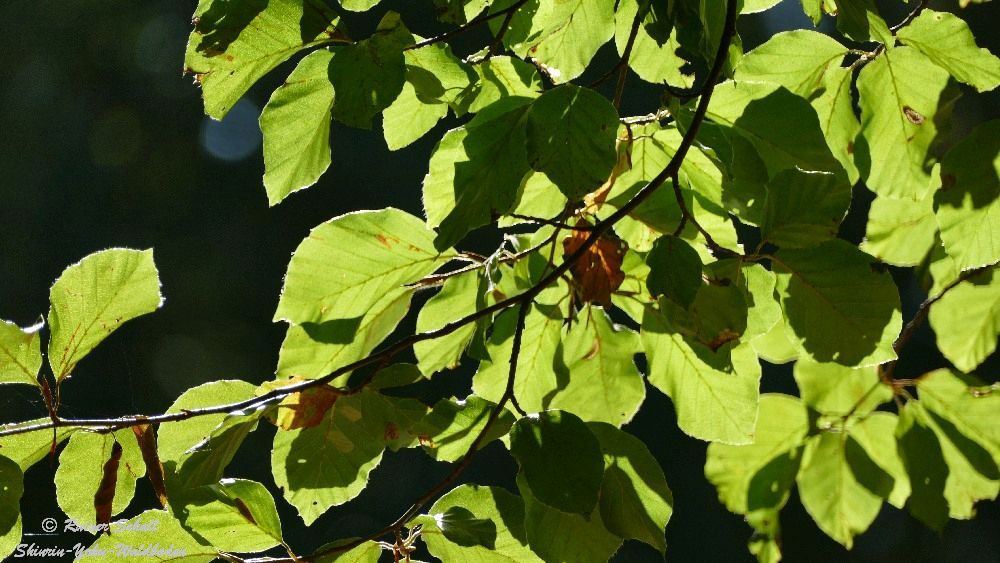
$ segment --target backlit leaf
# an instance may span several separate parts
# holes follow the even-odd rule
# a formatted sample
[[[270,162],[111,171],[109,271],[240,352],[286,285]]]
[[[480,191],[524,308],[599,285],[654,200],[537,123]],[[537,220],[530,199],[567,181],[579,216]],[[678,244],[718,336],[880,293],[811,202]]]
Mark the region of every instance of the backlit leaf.
[[[271,70],[302,49],[331,42],[344,42],[346,37],[338,28],[339,17],[323,0],[256,0],[244,2],[233,2],[226,0],[200,0],[194,15],[194,29],[189,39],[185,60],[185,71],[195,75],[203,90],[205,113],[220,121],[249,88]]]
[[[857,85],[859,91],[862,116],[861,138],[855,148],[857,165],[867,186],[881,196],[902,199],[920,200],[927,191],[930,179],[929,147],[937,134],[935,115],[949,78],[947,72],[935,65],[925,56],[911,47],[900,47],[887,50],[863,67],[859,75]]]
[[[141,315],[155,311],[163,304],[158,274],[154,264],[152,250],[110,249],[92,254],[66,269],[50,289],[51,306],[48,319],[51,336],[48,346],[49,363],[56,380],[60,381],[69,376],[79,361],[123,323]]]
[[[902,326],[898,291],[888,273],[877,268],[873,259],[843,240],[832,240],[807,249],[797,250],[783,250],[776,255],[774,270],[777,276],[777,289],[788,324],[794,337],[793,344],[807,357],[819,362],[835,362],[849,367],[875,365],[896,358],[892,345]]]
[[[599,442],[586,424],[573,414],[563,411],[545,411],[537,415],[522,419],[515,424],[511,432],[510,451],[519,464],[524,481],[537,501],[563,512],[587,516],[596,508],[604,472],[604,465]],[[572,458],[573,463],[564,463]]]

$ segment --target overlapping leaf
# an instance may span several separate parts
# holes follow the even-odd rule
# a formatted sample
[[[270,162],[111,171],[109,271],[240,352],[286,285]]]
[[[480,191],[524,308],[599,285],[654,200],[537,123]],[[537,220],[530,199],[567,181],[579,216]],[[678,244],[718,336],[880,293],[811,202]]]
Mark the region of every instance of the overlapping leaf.
[[[195,27],[190,37],[185,58],[185,71],[196,76],[202,87],[206,113],[216,119],[222,119],[249,88],[272,69],[302,49],[326,43],[344,41],[347,37],[338,29],[339,17],[323,0],[256,0],[248,2],[231,2],[227,0],[200,0],[194,15]]]

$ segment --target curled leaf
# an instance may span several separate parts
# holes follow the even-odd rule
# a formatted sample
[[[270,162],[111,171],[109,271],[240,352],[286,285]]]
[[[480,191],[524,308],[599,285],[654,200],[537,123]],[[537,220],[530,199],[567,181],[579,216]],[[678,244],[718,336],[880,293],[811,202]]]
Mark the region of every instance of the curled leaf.
[[[166,507],[168,499],[164,482],[163,468],[157,452],[157,441],[155,431],[149,423],[144,425],[133,426],[132,429],[136,437],[147,471],[147,476],[162,507]]]
[[[110,458],[104,463],[102,477],[94,498],[94,503],[96,514],[96,523],[100,531],[106,531],[110,536],[110,524],[113,508],[113,504],[117,483],[119,462],[122,456],[122,446],[116,439],[113,443]]]
[[[579,259],[575,261],[570,270],[576,283],[576,293],[583,302],[595,302],[609,305],[611,294],[621,286],[625,277],[622,267],[623,260],[627,246],[624,242],[608,236],[602,236],[596,243],[589,247]],[[580,249],[591,233],[586,230],[575,230],[563,240],[564,252],[567,256],[572,255]],[[581,221],[577,226],[585,226],[585,222]]]

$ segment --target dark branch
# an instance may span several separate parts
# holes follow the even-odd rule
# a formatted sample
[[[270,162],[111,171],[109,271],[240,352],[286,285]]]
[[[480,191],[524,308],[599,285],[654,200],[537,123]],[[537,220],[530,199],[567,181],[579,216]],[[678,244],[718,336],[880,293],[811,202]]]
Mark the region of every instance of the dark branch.
[[[507,16],[506,20],[508,23],[514,12],[524,4],[527,0],[519,0],[519,1],[504,9],[492,13],[486,12],[459,27],[434,37],[429,38],[404,48],[404,50],[411,50],[446,41],[456,36],[471,30],[483,23],[487,22],[501,16]]]

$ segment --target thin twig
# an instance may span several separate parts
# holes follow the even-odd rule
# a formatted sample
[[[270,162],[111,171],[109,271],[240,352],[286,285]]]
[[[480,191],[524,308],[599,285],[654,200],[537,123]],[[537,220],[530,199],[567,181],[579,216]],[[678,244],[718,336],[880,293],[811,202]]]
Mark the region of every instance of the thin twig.
[[[593,230],[593,225],[586,224],[578,225],[571,225],[559,220],[564,215],[561,213],[558,218],[552,219],[530,216],[514,213],[510,213],[508,216],[528,222],[551,226],[561,229],[577,231],[589,231]]]
[[[965,271],[933,297],[929,297],[923,301],[911,320],[905,325],[899,336],[893,343],[893,350],[898,357],[901,351],[910,340],[917,329],[924,321],[929,313],[931,306],[939,300],[948,292],[963,282],[978,274],[992,269],[994,265],[983,267]],[[892,381],[898,359],[882,365],[880,370],[884,381]]]
[[[509,17],[527,1],[525,0],[519,0],[518,2],[504,9],[492,13],[488,12],[484,13],[459,27],[439,35],[426,39],[404,48],[403,50],[412,50],[421,48],[430,45],[442,42],[473,29],[481,24],[501,16],[505,15]]]
[[[620,108],[620,103],[624,87],[625,79],[627,75],[628,66],[631,54],[638,32],[642,20],[648,12],[650,4],[647,3],[645,9],[641,7],[638,9],[631,25],[629,36],[620,58],[616,64],[603,75],[592,83],[589,87],[593,88],[601,84],[617,72],[619,73],[613,102],[616,109]]]
[[[681,191],[678,172],[675,170],[671,178],[674,195],[682,214],[681,221],[673,236],[678,236],[682,232],[686,222],[690,222],[704,238],[708,247],[716,257],[729,257],[738,256],[735,252],[719,245],[712,237],[697,221],[686,204]]]
[[[929,3],[929,0],[921,0],[921,2],[899,23],[889,28],[891,33],[895,35],[897,31],[908,25],[926,8]]]
[[[490,46],[489,51],[490,56],[496,56],[502,52],[503,44],[503,39],[510,26],[513,16],[520,7],[525,4],[527,0],[520,0],[507,8],[496,13],[506,12],[506,16],[496,34],[493,42]]]

